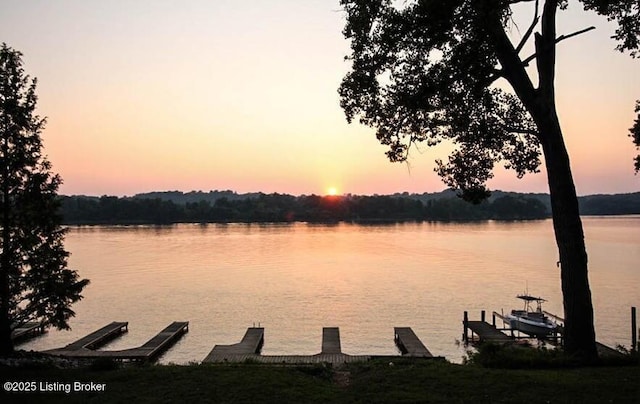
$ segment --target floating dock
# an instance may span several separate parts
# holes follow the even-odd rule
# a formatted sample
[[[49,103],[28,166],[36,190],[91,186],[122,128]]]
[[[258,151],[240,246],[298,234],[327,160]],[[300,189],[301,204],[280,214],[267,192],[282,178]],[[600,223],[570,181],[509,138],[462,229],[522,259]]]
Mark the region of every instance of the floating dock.
[[[121,351],[104,351],[110,353],[112,357],[119,359],[132,360],[151,360],[158,357],[176,343],[188,330],[188,322],[174,322],[168,326],[140,347],[130,349]]]
[[[341,347],[339,328],[337,327],[324,327],[323,330],[322,341],[321,354],[342,354]]]
[[[83,349],[94,350],[103,346],[108,342],[119,337],[124,333],[128,331],[128,322],[113,322],[66,346],[61,349],[68,351],[74,351]]]
[[[421,341],[410,327],[394,327],[394,341],[404,356],[415,357],[425,357],[432,358],[433,356],[431,353]]]
[[[13,330],[11,334],[11,338],[15,344],[19,344],[41,335],[45,333],[46,329],[44,325],[40,322],[28,322]]]
[[[216,345],[204,360],[204,362],[214,362],[237,361],[241,361],[236,359],[246,360],[249,357],[259,355],[264,342],[264,328],[260,327],[252,327],[247,329],[246,333],[239,343],[228,345]]]
[[[264,342],[264,328],[249,328],[245,334],[241,342],[233,345],[216,345],[210,353],[203,361],[203,363],[218,363],[252,361],[263,363],[278,364],[302,364],[325,363],[340,364],[349,362],[366,361],[371,357],[367,355],[349,355],[342,353],[341,348],[339,329],[338,327],[323,327],[321,351],[319,354],[311,355],[261,355],[260,351]]]
[[[128,322],[112,322],[112,323],[62,348],[46,351],[44,352],[54,355],[64,356],[78,358],[111,358],[117,360],[132,360],[141,361],[154,360],[161,354],[167,350],[184,334],[188,331],[188,322],[174,322],[168,326],[150,340],[140,347],[123,350],[113,351],[99,351],[94,349],[104,345],[107,342],[121,335],[128,330]]]
[[[204,358],[203,363],[234,363],[248,361],[273,364],[314,364],[329,363],[333,365],[338,365],[346,363],[369,361],[374,355],[351,355],[342,353],[339,327],[324,327],[322,333],[321,353],[313,355],[261,355],[260,351],[264,342],[264,329],[249,328],[240,343],[229,345],[215,345],[212,351]],[[431,354],[409,327],[399,327],[394,329],[394,336],[398,336],[398,331],[402,335],[401,340],[413,352],[404,356],[431,358]],[[387,356],[392,359],[398,356]]]

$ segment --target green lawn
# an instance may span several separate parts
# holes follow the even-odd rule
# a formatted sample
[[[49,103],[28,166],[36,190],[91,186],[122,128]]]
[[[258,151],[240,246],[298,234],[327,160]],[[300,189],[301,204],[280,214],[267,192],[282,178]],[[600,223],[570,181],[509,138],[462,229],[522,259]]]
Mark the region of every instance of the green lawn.
[[[1,402],[205,402],[252,403],[272,402],[283,403],[327,402],[348,403],[354,402],[369,403],[427,402],[466,403],[640,403],[640,366],[610,366],[547,370],[522,370],[488,369],[473,365],[459,365],[433,360],[396,360],[391,367],[388,361],[373,361],[335,369],[319,366],[272,366],[253,364],[228,365],[149,366],[109,370],[69,369],[30,369],[0,368],[2,381],[32,381],[65,384],[76,382],[91,382],[105,385],[105,392],[81,393],[76,392],[32,393],[3,392]]]

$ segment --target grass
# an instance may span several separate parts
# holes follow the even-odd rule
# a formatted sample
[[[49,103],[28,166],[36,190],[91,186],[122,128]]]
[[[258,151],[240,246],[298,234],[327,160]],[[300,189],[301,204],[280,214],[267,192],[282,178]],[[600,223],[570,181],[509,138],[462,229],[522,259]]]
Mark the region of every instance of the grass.
[[[125,402],[158,403],[171,402],[260,403],[398,403],[421,402],[448,403],[636,403],[640,402],[640,369],[639,365],[560,368],[550,369],[502,369],[486,368],[474,363],[459,365],[437,360],[414,360],[399,358],[391,363],[387,360],[374,360],[333,369],[329,366],[278,366],[247,363],[233,365],[137,366],[115,369],[108,363],[83,369],[29,368],[0,368],[1,381],[41,381],[62,383],[85,382],[104,383],[107,391],[90,393],[3,393],[2,402],[76,402],[80,403]]]

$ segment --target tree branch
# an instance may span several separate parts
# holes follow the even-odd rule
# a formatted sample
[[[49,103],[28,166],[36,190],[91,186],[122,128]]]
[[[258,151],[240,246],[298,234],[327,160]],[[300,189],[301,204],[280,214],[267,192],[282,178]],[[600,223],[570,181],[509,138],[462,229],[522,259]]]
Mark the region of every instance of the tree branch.
[[[566,39],[585,33],[594,29],[595,29],[594,25],[567,35],[562,35],[556,39],[555,44],[556,44]],[[534,53],[528,57],[523,60],[522,62],[525,67],[533,60],[537,58],[537,53]]]
[[[539,20],[539,5],[538,0],[535,0],[536,4],[535,5],[535,13],[534,18],[532,23],[516,48],[516,53],[519,53],[526,43],[530,37],[533,31]]]
[[[504,73],[502,69],[495,69],[492,74],[488,77],[486,82],[486,86],[490,86],[492,84],[497,80],[503,77],[504,77]]]
[[[535,109],[535,89],[511,41],[503,28],[500,15],[492,11],[490,7],[486,2],[474,1],[473,4],[479,12],[486,20],[485,31],[489,41],[493,44],[496,55],[501,66],[500,77],[504,77],[510,84],[518,97],[529,111]]]
[[[586,28],[567,35],[562,35],[556,39],[555,43],[557,44],[563,40],[568,39],[570,38],[595,29],[595,26],[591,26]]]
[[[532,129],[513,127],[505,125],[500,125],[504,130],[510,133],[527,134],[536,136],[538,135],[538,131]]]

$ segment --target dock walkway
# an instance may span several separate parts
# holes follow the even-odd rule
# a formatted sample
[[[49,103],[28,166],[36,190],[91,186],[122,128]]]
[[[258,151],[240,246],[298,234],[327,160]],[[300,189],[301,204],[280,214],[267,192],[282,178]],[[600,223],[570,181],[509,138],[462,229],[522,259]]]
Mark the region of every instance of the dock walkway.
[[[114,322],[62,348],[45,351],[50,354],[78,358],[96,358],[105,357],[120,360],[137,360],[141,361],[152,360],[171,347],[184,333],[188,332],[188,322],[174,322],[168,326],[140,347],[122,350],[112,351],[102,351],[94,350],[98,347],[103,345],[108,341],[120,335],[127,330],[128,323]]]
[[[338,327],[324,327],[323,330],[322,341],[321,354],[342,354],[341,348],[340,335]]]
[[[329,363],[336,365],[347,363],[369,361],[374,355],[351,355],[343,353],[341,349],[340,333],[338,327],[323,327],[321,352],[314,355],[261,355],[260,351],[264,342],[264,329],[249,328],[240,343],[229,345],[215,345],[212,351],[204,358],[203,363],[234,363],[248,361],[273,364],[314,364]],[[394,330],[409,330],[416,340],[412,340],[410,336],[403,337],[411,348],[416,357],[433,357],[409,327],[401,327]],[[399,331],[404,336],[410,334],[406,331]],[[398,356],[387,356],[392,359]],[[418,344],[414,343],[417,339]],[[259,340],[259,344],[255,342]]]
[[[394,339],[396,344],[404,356],[417,357],[434,357],[431,353],[421,341],[410,327],[394,327]]]
[[[514,341],[510,336],[500,331],[494,326],[484,321],[465,321],[464,332],[463,339],[464,337],[465,342],[470,342],[474,341],[474,335],[476,335],[480,342],[503,343],[510,343]],[[471,336],[469,336],[467,330],[471,330]]]
[[[188,331],[188,322],[174,322],[168,326],[140,347],[130,349],[121,351],[105,351],[112,353],[111,357],[116,357],[120,359],[139,360],[145,360],[154,359],[167,350],[185,333]]]
[[[120,336],[124,333],[128,331],[128,322],[113,322],[66,346],[62,349],[69,351],[84,349],[93,350],[105,345],[108,342]]]
[[[218,363],[252,361],[261,363],[280,364],[304,364],[325,363],[340,364],[349,362],[366,361],[371,357],[367,355],[349,355],[342,353],[341,348],[339,329],[338,327],[323,327],[321,352],[314,355],[261,355],[260,352],[264,342],[264,328],[248,328],[241,342],[236,344],[228,345],[215,345],[213,349],[202,362],[205,363]]]
[[[11,338],[15,344],[19,344],[43,334],[47,331],[41,322],[28,322],[13,330],[11,334]]]
[[[240,357],[244,360],[250,357],[259,355],[264,342],[264,327],[250,327],[246,332],[242,339],[239,343],[227,345],[215,345],[211,352],[207,356],[204,360],[204,362],[223,362],[234,358],[238,359]]]

